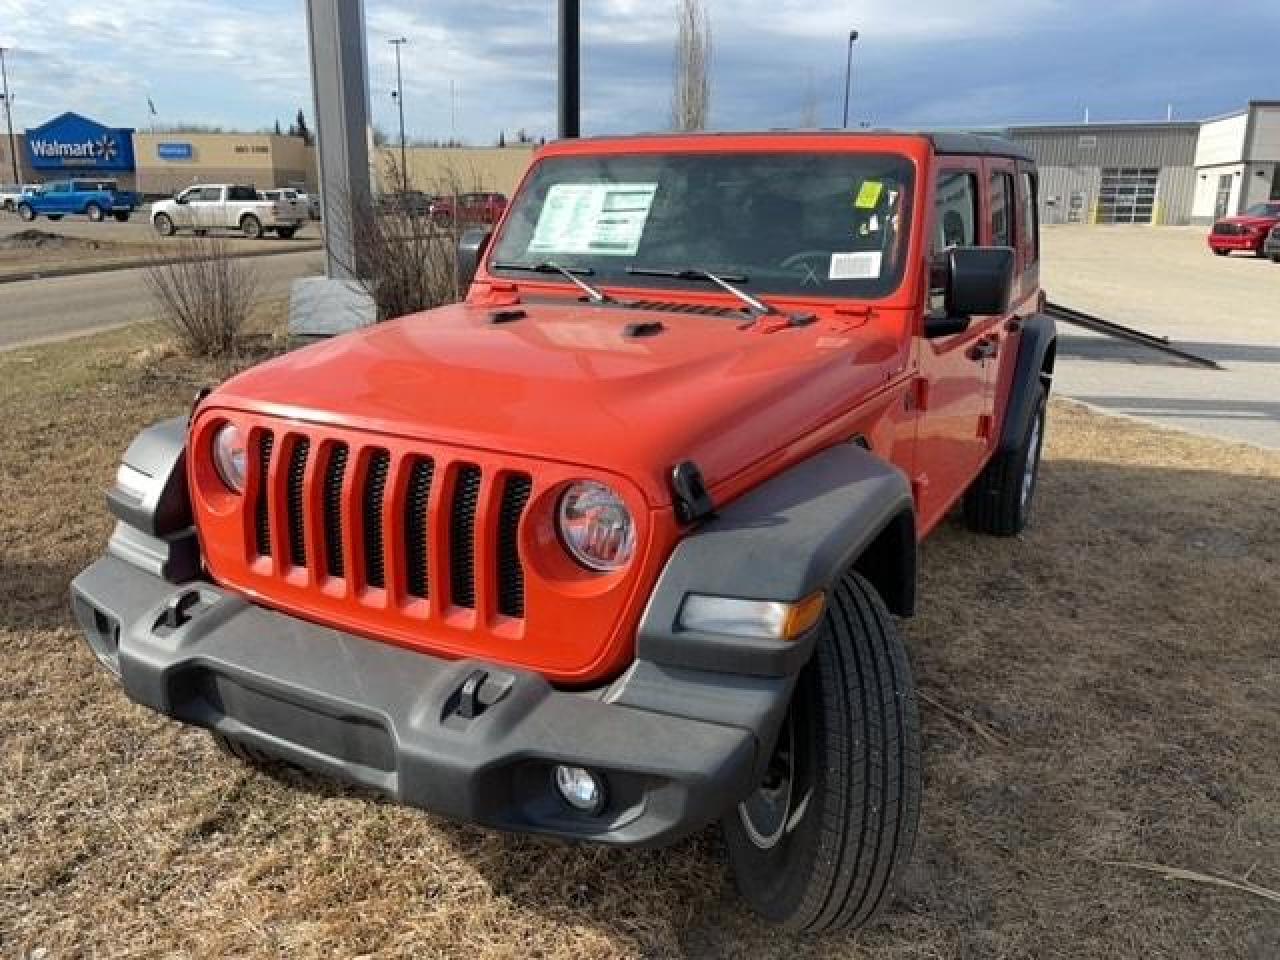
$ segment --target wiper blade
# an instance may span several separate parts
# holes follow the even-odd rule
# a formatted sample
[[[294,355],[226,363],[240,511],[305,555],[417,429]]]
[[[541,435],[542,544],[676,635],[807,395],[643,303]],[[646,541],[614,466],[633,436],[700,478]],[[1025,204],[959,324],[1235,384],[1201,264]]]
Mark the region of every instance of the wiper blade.
[[[747,304],[751,311],[758,316],[772,315],[780,313],[777,309],[735,286],[733,282],[746,282],[749,278],[744,275],[719,275],[706,270],[695,268],[672,269],[639,267],[627,267],[626,272],[632,275],[666,277],[687,280],[699,280],[714,283]]]
[[[510,262],[496,262],[491,265],[496,269],[500,269],[544,273],[557,273],[574,284],[585,293],[592,303],[616,303],[614,299],[596,287],[580,279],[580,276],[590,276],[595,272],[590,268],[569,268],[550,261],[533,264]]]

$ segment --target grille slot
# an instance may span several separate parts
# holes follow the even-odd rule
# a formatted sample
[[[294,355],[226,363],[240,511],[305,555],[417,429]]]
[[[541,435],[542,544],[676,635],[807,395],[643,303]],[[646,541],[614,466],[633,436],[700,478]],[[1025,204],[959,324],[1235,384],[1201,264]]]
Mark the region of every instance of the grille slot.
[[[341,499],[348,454],[347,444],[335,444],[331,451],[325,473],[323,505],[323,516],[325,535],[325,560],[327,572],[330,576],[340,578],[345,576],[345,570],[342,535]]]
[[[264,431],[260,436],[258,448],[259,458],[259,471],[255,502],[255,545],[257,554],[261,556],[272,556],[268,506],[270,481],[269,472],[274,441],[274,434]]]
[[[524,572],[519,553],[518,536],[519,522],[532,491],[532,479],[526,474],[508,475],[504,484],[500,513],[500,520],[497,549],[498,603],[499,614],[520,619],[524,616],[525,594]]]
[[[427,566],[429,555],[429,530],[428,503],[434,472],[434,461],[415,457],[409,479],[404,519],[404,528],[407,570],[407,592],[409,596],[425,600],[429,595],[429,578]]]
[[[363,515],[362,519],[365,569],[365,581],[367,585],[379,588],[385,587],[385,562],[382,517],[390,459],[388,451],[378,450],[371,455],[362,500]]]
[[[294,567],[306,567],[304,523],[303,515],[304,507],[304,483],[306,467],[309,455],[310,441],[304,437],[295,443],[291,452],[288,478],[287,501],[290,559]]]
[[[481,480],[481,470],[473,465],[464,465],[460,467],[453,498],[450,522],[450,589],[452,603],[456,606],[475,609],[475,526]]]

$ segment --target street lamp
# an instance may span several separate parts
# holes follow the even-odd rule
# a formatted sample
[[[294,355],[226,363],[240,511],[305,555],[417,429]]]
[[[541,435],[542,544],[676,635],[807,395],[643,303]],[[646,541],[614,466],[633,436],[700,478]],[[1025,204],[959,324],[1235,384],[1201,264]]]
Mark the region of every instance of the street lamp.
[[[399,114],[399,132],[402,188],[406,193],[408,189],[408,178],[404,116],[401,64],[401,46],[409,41],[404,36],[387,41],[395,47],[397,75],[397,89],[392,94],[393,99],[397,102]]]
[[[852,66],[853,46],[859,35],[858,30],[851,30],[848,36],[848,46],[845,85],[843,120],[843,128],[847,130],[849,123],[850,95]]]
[[[0,47],[0,76],[3,88],[2,97],[4,103],[9,146],[14,180],[15,184],[21,184],[21,178],[19,173],[15,139],[13,130],[11,106],[12,98],[9,91],[4,58],[5,48]]]

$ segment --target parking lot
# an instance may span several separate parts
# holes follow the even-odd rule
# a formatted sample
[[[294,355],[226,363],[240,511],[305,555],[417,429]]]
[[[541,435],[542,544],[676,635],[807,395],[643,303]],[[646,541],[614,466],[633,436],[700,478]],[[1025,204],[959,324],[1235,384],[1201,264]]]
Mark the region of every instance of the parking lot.
[[[1043,283],[1050,300],[1167,338],[1177,346],[1218,362],[1223,371],[1203,369],[1149,349],[1070,326],[1061,326],[1056,391],[1116,413],[1137,416],[1170,426],[1280,449],[1280,299],[1280,265],[1244,255],[1213,257],[1205,243],[1206,228],[1080,227],[1047,227],[1043,232]]]

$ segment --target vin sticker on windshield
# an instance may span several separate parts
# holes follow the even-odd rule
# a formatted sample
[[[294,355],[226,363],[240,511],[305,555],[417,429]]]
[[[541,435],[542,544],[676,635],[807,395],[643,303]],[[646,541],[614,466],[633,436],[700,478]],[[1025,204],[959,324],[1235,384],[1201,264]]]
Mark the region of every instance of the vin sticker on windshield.
[[[882,253],[877,250],[867,252],[839,252],[831,254],[829,280],[879,279],[881,273]]]

